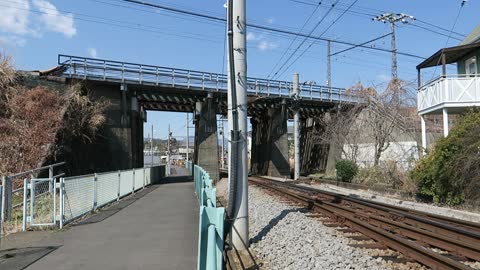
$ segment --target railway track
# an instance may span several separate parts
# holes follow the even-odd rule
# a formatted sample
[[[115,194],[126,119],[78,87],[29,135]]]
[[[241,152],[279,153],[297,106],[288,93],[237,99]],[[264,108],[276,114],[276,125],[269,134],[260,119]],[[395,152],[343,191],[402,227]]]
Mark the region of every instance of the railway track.
[[[467,263],[480,262],[480,224],[404,208],[347,196],[284,182],[258,177],[250,177],[249,181],[253,184],[303,205],[312,211],[329,218],[327,225],[333,227],[348,227],[348,232],[357,232],[363,234],[365,240],[374,240],[374,244],[361,244],[356,246],[367,248],[382,249],[388,248],[401,253],[404,257],[417,262],[433,269],[472,269]]]

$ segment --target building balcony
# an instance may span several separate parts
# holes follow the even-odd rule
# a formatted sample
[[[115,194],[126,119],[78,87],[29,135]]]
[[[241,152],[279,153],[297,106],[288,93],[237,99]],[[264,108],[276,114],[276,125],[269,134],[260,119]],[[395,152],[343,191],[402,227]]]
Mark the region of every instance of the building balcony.
[[[469,107],[480,106],[480,75],[447,75],[445,76],[441,76],[425,84],[418,89],[417,98],[417,107],[419,115],[430,114],[441,114],[444,108],[448,108],[449,111],[453,112],[457,111],[460,112]]]

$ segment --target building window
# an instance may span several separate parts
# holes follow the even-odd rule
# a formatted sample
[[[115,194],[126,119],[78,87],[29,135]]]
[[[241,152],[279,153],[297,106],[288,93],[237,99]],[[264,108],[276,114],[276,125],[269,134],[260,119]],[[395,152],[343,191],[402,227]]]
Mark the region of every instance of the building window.
[[[477,69],[476,56],[472,57],[467,60],[466,59],[465,65],[466,75],[475,76],[477,73]]]

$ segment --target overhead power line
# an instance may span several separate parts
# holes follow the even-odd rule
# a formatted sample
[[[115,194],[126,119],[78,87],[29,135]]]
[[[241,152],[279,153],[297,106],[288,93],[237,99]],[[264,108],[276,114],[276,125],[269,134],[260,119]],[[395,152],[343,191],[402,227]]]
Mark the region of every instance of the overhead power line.
[[[450,36],[448,34],[442,33],[438,31],[436,31],[432,29],[427,28],[416,24],[409,24],[409,26],[416,27],[430,32],[446,37]],[[451,36],[450,38],[454,39],[458,41],[462,41],[463,39]]]
[[[430,26],[433,27],[437,28],[446,32],[450,32],[452,30],[447,29],[431,23],[425,21],[417,18],[417,21]],[[455,34],[461,37],[466,37],[466,35],[458,32],[453,31],[450,33]]]
[[[319,37],[321,37],[334,25],[358,2],[358,0],[354,0],[348,7],[347,9],[346,9],[322,32]],[[316,43],[316,41],[314,40],[306,49],[306,50],[299,55],[280,75],[281,76],[282,75],[295,63]],[[334,42],[332,40],[328,40],[328,44],[330,47],[331,42]]]
[[[455,29],[456,26],[462,10],[467,0],[462,0],[462,1],[458,10],[457,14],[455,18],[454,23],[450,31],[444,46],[444,48],[442,48],[441,54],[443,54],[446,46],[447,46],[452,34]],[[435,67],[434,71],[432,75],[432,79],[431,80],[434,78],[438,65],[440,64],[441,58],[439,58]],[[445,73],[445,70],[444,71]]]
[[[450,30],[445,28],[423,20],[416,19],[416,21],[426,26],[416,24],[412,24],[412,26],[425,30],[438,35],[447,36]],[[356,9],[351,9],[347,12],[364,18],[370,18],[376,16],[377,13],[386,13],[385,11],[381,11],[373,9],[362,7],[360,10],[358,5]],[[293,2],[311,6],[316,6],[317,4],[309,1],[301,0],[289,0]],[[454,39],[461,41],[467,35],[456,32],[451,32],[458,37],[451,37]],[[346,8],[338,7],[337,5],[336,9],[342,11]]]
[[[278,74],[292,58],[308,39],[308,37],[304,37],[304,39],[302,41],[290,55],[283,63],[274,74],[273,77],[274,80],[275,78]],[[327,17],[333,9],[335,6],[340,0],[336,0],[336,1],[320,19],[317,23],[312,29],[309,33],[308,36],[311,36],[314,32]]]
[[[134,0],[118,0],[120,1],[138,4],[155,8],[171,11],[180,14],[202,18],[208,19],[214,21],[225,23],[227,19],[223,18],[214,16],[190,11],[181,9],[168,7],[163,5]],[[307,37],[314,40],[318,40],[327,42],[330,39],[317,36],[308,35],[303,33],[297,33],[293,31],[276,28],[262,25],[254,24],[247,24],[247,26],[253,28],[270,32],[273,32],[302,37]],[[352,42],[337,40],[332,40],[332,44],[333,43],[352,46],[359,45]],[[420,56],[409,53],[402,52],[398,52],[396,54],[416,58],[425,59],[425,57]],[[367,49],[373,50],[391,53],[391,50],[387,49],[379,48],[374,48],[366,46],[358,46]]]
[[[386,34],[381,36],[370,40],[357,45],[351,47],[334,53],[332,54],[330,54],[330,56],[334,56],[345,52],[359,47],[360,46],[368,44],[384,38],[391,35],[393,33],[388,33]]]
[[[271,74],[277,67],[283,59],[294,43],[297,40],[298,36],[299,35],[296,35],[282,55],[278,60],[268,75],[267,78],[270,78]],[[316,7],[312,12],[305,22],[302,26],[300,30],[298,31],[300,34],[309,22],[313,16],[317,11],[321,4],[321,2],[319,2],[316,6]]]

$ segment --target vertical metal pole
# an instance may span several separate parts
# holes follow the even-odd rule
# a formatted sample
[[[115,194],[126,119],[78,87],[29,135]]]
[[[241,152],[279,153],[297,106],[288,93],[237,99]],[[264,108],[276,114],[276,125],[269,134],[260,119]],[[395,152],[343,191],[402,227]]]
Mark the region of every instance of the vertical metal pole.
[[[444,137],[447,137],[449,133],[448,120],[448,113],[447,108],[443,108],[443,129]]]
[[[119,169],[118,174],[118,185],[117,196],[117,200],[118,202],[120,198],[121,186],[121,172]]]
[[[53,166],[50,165],[49,168],[49,179],[53,179]],[[53,188],[54,183],[53,181],[49,181],[49,192],[52,193],[54,186]]]
[[[24,180],[24,184],[23,201],[23,209],[22,226],[22,231],[26,231],[27,209],[27,203],[28,189],[28,185],[26,177]]]
[[[97,206],[97,195],[98,197],[97,190],[97,175],[95,172],[93,181],[93,185],[94,189],[93,187],[94,194],[93,199],[94,199],[93,206],[93,210],[96,210]]]
[[[135,176],[136,178],[135,173],[135,169],[133,169],[133,173],[132,184],[132,190],[131,194],[134,194],[135,188]]]
[[[0,219],[0,223],[2,223],[6,220],[6,216],[7,206],[6,207],[7,201],[7,197],[6,192],[7,194],[7,187],[6,189],[7,183],[7,178],[8,177],[4,176],[2,178],[2,183],[3,191],[1,195],[1,208]],[[0,234],[3,234],[3,229],[1,232],[0,230]]]
[[[61,178],[60,181],[60,217],[59,226],[61,230],[63,228],[64,218],[64,197],[65,199],[64,192],[64,178]]]
[[[187,112],[186,127],[186,164],[188,163],[189,159],[189,115]]]
[[[35,195],[36,194],[35,187],[35,182],[32,177],[30,181],[30,223],[33,224],[34,222],[34,213]]]
[[[299,130],[300,120],[300,116],[299,107],[295,108],[294,121],[294,180],[298,179],[300,175],[300,141],[299,136],[300,138]],[[295,97],[296,98],[298,98],[299,94],[299,74],[295,73],[293,77],[293,89]]]
[[[166,175],[169,176],[170,174],[170,158],[171,138],[170,125],[169,123],[168,130],[168,134],[167,151],[167,158]]]
[[[57,205],[56,188],[56,180],[54,179],[48,180],[52,182],[53,182],[53,222],[56,226],[57,223],[57,219],[56,217],[57,211]]]
[[[225,167],[225,137],[224,120],[222,115],[221,119],[222,127],[221,125],[222,131],[222,143],[221,160],[221,168],[224,169]]]
[[[151,130],[150,146],[151,158],[151,167],[153,167],[154,159],[153,142],[153,138],[154,128],[152,123]]]
[[[425,116],[423,115],[420,116],[421,120],[421,126],[422,144],[422,149],[424,156],[426,153],[427,142],[426,129],[426,125]]]
[[[236,74],[235,82],[236,86],[236,97],[238,109],[238,124],[240,135],[238,144],[237,185],[237,190],[234,217],[234,222],[232,232],[232,242],[237,250],[244,250],[248,248],[249,244],[248,197],[248,187],[247,124],[247,58],[246,35],[246,0],[233,1],[233,26],[234,67]],[[230,113],[232,108],[228,108]],[[230,167],[235,165],[231,164]]]
[[[327,86],[330,90],[332,84],[331,83],[331,40],[328,40],[327,45]],[[320,91],[320,95],[322,94]]]

